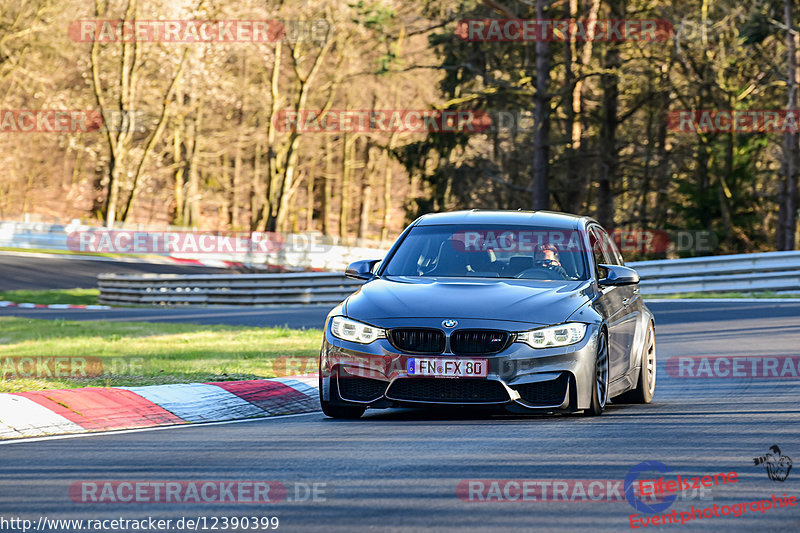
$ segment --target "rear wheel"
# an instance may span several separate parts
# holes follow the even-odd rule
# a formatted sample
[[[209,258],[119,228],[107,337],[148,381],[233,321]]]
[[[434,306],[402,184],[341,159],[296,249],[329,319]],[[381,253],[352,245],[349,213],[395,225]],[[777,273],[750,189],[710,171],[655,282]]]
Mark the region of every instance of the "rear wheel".
[[[598,337],[598,342],[597,353],[595,361],[594,383],[590,407],[582,412],[584,416],[597,416],[601,415],[606,405],[608,394],[608,378],[609,374],[608,369],[608,347],[607,338],[605,332],[601,331]]]
[[[320,371],[319,383],[320,399],[321,409],[325,415],[332,418],[347,419],[359,419],[364,413],[367,408],[359,406],[341,405],[334,403],[341,400],[338,393],[338,387],[336,381],[336,374],[332,372],[330,382],[330,397],[334,404],[330,401],[322,400],[322,376]]]
[[[651,402],[654,394],[656,379],[656,352],[654,330],[653,324],[650,323],[647,330],[642,357],[638,384],[636,388],[621,395],[618,398],[619,403],[627,403],[646,404]]]

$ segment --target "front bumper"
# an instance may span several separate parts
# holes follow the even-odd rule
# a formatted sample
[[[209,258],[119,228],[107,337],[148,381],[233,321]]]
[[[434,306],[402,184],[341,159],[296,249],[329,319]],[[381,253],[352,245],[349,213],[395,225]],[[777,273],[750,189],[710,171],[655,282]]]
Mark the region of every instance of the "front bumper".
[[[599,329],[597,325],[588,325],[586,335],[579,343],[565,347],[537,349],[516,341],[497,354],[460,356],[447,351],[437,355],[421,355],[405,353],[396,348],[386,339],[379,339],[367,345],[340,340],[331,334],[328,320],[320,359],[321,397],[324,401],[377,408],[420,405],[465,405],[477,407],[500,406],[512,412],[543,411],[574,411],[589,408],[594,382],[594,367]],[[409,357],[486,359],[489,365],[487,377],[443,378],[409,376],[406,369]],[[397,327],[438,328],[448,335],[460,329],[494,329],[517,332],[536,327],[520,322],[473,320],[459,319],[457,329],[443,330],[440,319],[389,319],[373,325],[389,329]]]

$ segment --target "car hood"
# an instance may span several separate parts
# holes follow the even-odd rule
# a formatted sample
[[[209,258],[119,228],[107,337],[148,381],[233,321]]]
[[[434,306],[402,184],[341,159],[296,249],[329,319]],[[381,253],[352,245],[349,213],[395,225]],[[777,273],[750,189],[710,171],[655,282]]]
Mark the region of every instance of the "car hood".
[[[500,320],[542,325],[562,323],[589,299],[590,281],[566,281],[562,282],[508,279],[392,277],[372,280],[366,283],[345,301],[345,313],[350,317],[364,321],[399,318],[442,318]]]

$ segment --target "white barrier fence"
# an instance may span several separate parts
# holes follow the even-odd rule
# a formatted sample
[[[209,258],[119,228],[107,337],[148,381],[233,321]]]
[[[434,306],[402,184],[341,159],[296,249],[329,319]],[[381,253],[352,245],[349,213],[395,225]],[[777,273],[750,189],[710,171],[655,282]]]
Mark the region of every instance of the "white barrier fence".
[[[100,275],[98,281],[101,292],[100,304],[117,304],[182,305],[193,304],[244,305],[297,304],[337,304],[358,288],[361,282],[345,278],[341,272],[325,273],[218,275]],[[698,292],[800,291],[800,252],[771,252],[756,254],[747,254],[671,260],[637,262],[627,265],[639,271],[641,292],[646,295]]]
[[[129,253],[137,255],[157,255],[181,259],[198,260],[210,266],[224,266],[228,263],[240,263],[250,270],[257,271],[277,268],[292,271],[316,270],[337,271],[344,270],[349,263],[364,258],[379,258],[386,254],[387,248],[365,246],[363,242],[353,246],[346,246],[318,233],[288,234],[253,232],[237,232],[217,234],[189,229],[167,228],[163,231],[147,227],[133,226],[111,229],[82,225],[77,220],[68,225],[22,222],[0,222],[0,247],[84,252]]]

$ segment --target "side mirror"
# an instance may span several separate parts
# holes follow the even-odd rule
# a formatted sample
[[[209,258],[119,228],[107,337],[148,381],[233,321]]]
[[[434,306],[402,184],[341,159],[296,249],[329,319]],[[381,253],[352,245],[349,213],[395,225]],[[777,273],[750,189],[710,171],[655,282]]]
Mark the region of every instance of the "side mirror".
[[[374,267],[381,260],[359,260],[350,264],[345,271],[345,276],[349,278],[363,280],[369,280],[374,278],[375,276],[372,271]]]
[[[598,270],[606,272],[605,277],[597,281],[600,286],[617,286],[637,284],[640,280],[638,273],[633,269],[623,266],[602,264],[598,266]]]

